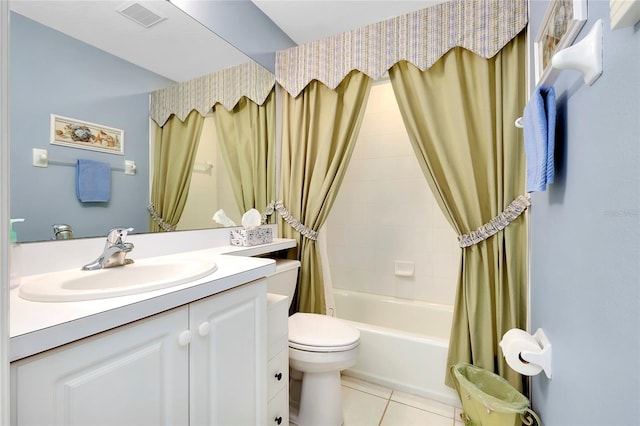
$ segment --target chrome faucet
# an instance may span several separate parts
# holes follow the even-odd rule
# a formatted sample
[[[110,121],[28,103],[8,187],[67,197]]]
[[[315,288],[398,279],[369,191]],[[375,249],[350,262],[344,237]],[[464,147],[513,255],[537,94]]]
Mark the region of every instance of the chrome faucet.
[[[82,267],[81,270],[94,270],[126,265],[134,262],[133,260],[125,258],[126,254],[132,251],[135,246],[131,243],[126,243],[125,241],[128,233],[134,230],[132,228],[115,228],[110,230],[106,240],[103,252],[96,260]]]

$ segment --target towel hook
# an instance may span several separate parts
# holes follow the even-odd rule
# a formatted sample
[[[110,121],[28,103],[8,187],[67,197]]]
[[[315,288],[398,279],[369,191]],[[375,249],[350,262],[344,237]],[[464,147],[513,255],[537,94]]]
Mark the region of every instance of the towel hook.
[[[522,128],[524,127],[523,123],[523,119],[522,117],[518,117],[515,121],[514,125],[518,128]]]

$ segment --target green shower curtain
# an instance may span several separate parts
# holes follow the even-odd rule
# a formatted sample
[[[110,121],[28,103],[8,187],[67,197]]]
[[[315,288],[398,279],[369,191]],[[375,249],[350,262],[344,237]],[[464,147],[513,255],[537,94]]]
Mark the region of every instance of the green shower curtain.
[[[214,105],[213,114],[216,125],[216,130],[223,157],[229,171],[233,192],[241,215],[253,207],[263,213],[265,209],[275,196],[275,90],[274,88],[261,106],[243,96],[232,110],[228,111],[220,104]]]
[[[514,126],[514,120],[522,114],[526,96],[526,45],[524,31],[492,58],[484,59],[462,48],[456,48],[448,52],[428,70],[422,71],[407,62],[399,62],[390,69],[390,77],[411,142],[425,176],[445,216],[458,234],[468,233],[487,223],[524,192],[525,173],[523,139],[522,131]],[[494,236],[462,250],[447,368],[459,362],[468,362],[500,374],[521,391],[523,386],[521,376],[506,365],[498,346],[503,334],[511,328],[526,328],[527,288],[527,237],[526,216],[522,215]],[[447,385],[452,386],[451,379],[447,376]]]
[[[194,163],[204,119],[198,112],[193,110],[182,123],[174,114],[167,121],[164,126],[156,128],[154,147],[154,165],[151,195],[151,202],[148,208],[151,214],[150,223],[150,231],[155,232],[174,230],[181,217],[187,198]]]
[[[281,198],[291,215],[312,231],[317,231],[325,221],[332,206],[349,163],[360,127],[372,80],[360,71],[352,71],[334,91],[314,80],[295,98],[288,94],[284,94],[283,117],[283,139],[281,173]],[[300,274],[295,309],[302,312],[326,313],[320,254],[315,240],[304,237],[279,217],[279,227],[284,238],[296,239],[298,246],[297,258],[301,261]]]

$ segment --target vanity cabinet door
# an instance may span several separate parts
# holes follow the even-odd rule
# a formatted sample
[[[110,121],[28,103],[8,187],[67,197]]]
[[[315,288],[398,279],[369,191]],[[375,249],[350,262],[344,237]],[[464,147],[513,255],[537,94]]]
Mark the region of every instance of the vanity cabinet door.
[[[191,425],[259,425],[265,423],[266,411],[266,282],[262,280],[235,288],[208,298],[190,304],[190,328],[192,332],[190,366],[190,403]]]
[[[189,377],[188,367],[189,346],[179,344],[179,336],[188,328],[188,307],[182,307],[34,356],[16,362],[11,365],[12,407],[12,424],[17,425],[187,425],[189,421],[188,415]]]

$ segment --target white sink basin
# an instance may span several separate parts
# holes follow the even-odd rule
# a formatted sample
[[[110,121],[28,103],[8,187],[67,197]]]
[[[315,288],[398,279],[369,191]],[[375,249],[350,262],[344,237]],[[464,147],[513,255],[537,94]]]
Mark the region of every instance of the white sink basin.
[[[19,296],[24,299],[42,302],[64,302],[100,299],[141,293],[178,285],[197,280],[211,274],[217,270],[217,266],[210,256],[185,255],[181,254],[136,260],[131,264],[123,266],[84,272],[80,267],[76,269],[28,276],[23,277],[19,292]]]

